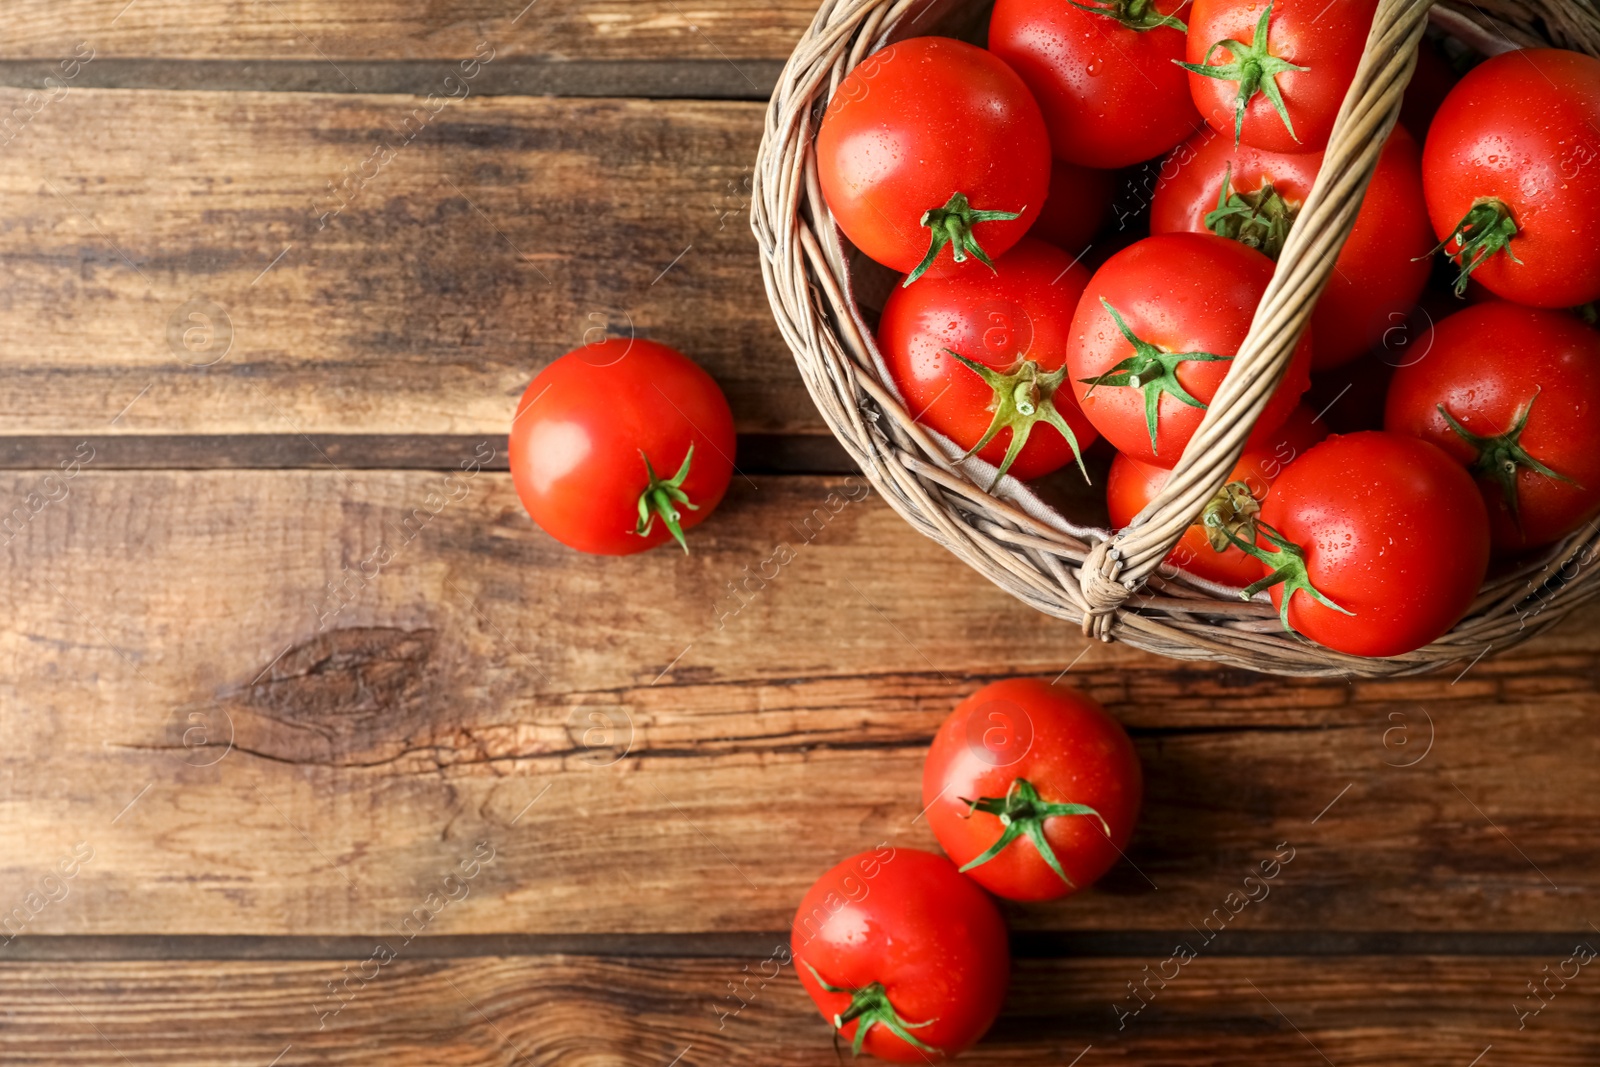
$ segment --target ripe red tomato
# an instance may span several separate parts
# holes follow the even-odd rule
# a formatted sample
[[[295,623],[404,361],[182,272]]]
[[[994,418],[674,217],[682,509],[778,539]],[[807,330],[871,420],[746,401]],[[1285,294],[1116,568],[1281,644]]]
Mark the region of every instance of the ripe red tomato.
[[[1043,117],[1024,83],[1004,62],[985,50],[949,38],[923,37],[899,42],[868,57],[843,80],[827,108],[816,141],[819,180],[824,197],[840,229],[862,253],[914,280],[933,263],[945,266],[975,258],[984,263],[1005,253],[1027,233],[1046,198],[1050,177],[1050,150]]]
[[[1273,482],[1290,463],[1326,437],[1328,432],[1303,403],[1293,411],[1268,445],[1245,452],[1199,520],[1189,527],[1164,563],[1218,584],[1236,588],[1246,587],[1261,577],[1260,563],[1230,542],[1228,533],[1245,540],[1253,540],[1254,519]],[[1108,511],[1114,528],[1123,529],[1155,498],[1170,477],[1172,471],[1119,454],[1113,460],[1107,480]]]
[[[801,901],[792,927],[791,950],[800,981],[821,1012],[858,1055],[863,1050],[892,1062],[922,1063],[954,1057],[977,1041],[988,1029],[1000,1010],[1009,980],[1009,949],[1005,924],[994,902],[946,858],[923,851],[882,847],[845,860],[818,879]]]
[[[930,274],[913,287],[893,290],[882,312],[878,334],[879,346],[891,376],[916,419],[1021,480],[1033,479],[1060,468],[1095,441],[1096,432],[1079,409],[1071,388],[1062,387],[1071,318],[1089,277],[1087,269],[1054,246],[1029,238],[996,261],[995,273],[957,272]]]
[[[1495,302],[1471,306],[1440,322],[1422,343],[1428,356],[1396,371],[1388,396],[1385,429],[1420,437],[1443,448],[1475,474],[1489,511],[1494,549],[1513,552],[1550,544],[1575,531],[1600,513],[1600,335],[1568,313]]]
[[[1189,86],[1195,105],[1213,128],[1237,142],[1274,152],[1307,152],[1325,149],[1339,110],[1359,64],[1379,0],[1259,0],[1194,0],[1189,12],[1186,69],[1190,71]]]
[[[1054,161],[1048,195],[1030,236],[1044,240],[1075,256],[1085,252],[1109,215],[1117,189],[1117,176],[1114,172],[1083,167],[1058,159]]]
[[[1185,0],[1089,0],[1082,4],[1052,0],[996,0],[989,26],[988,47],[1016,70],[1037,98],[1047,123],[1055,157],[1094,168],[1118,168],[1155,157],[1176,145],[1202,124],[1189,96],[1186,74],[1175,64],[1184,56],[1184,24],[1177,14]]]
[[[1124,729],[1096,701],[1077,691],[1032,679],[1012,679],[989,684],[962,701],[940,727],[928,754],[923,773],[922,800],[931,829],[950,858],[983,887],[1009,900],[1030,901],[1053,899],[1081,890],[1102,876],[1119,859],[1136,823],[1143,788],[1139,759]]]
[[[1461,465],[1436,446],[1414,437],[1370,431],[1332,437],[1316,446],[1284,471],[1265,500],[1257,525],[1256,549],[1264,576],[1246,595],[1268,585],[1285,626],[1331,649],[1362,657],[1397,656],[1414,650],[1444,635],[1466,612],[1481,585],[1489,560],[1489,525],[1482,498]]]
[[[1236,242],[1211,235],[1177,233],[1151,236],[1114,255],[1091,279],[1073,318],[1066,362],[1082,410],[1094,426],[1116,449],[1146,462],[1169,467],[1176,463],[1232,365],[1231,360],[1247,335],[1256,307],[1270,280],[1274,265],[1261,253]],[[1247,447],[1262,444],[1281,425],[1308,386],[1312,349],[1309,335],[1303,338],[1283,379],[1258,422]]]
[[[729,483],[736,442],[732,416],[723,394],[709,375],[680,352],[648,340],[612,338],[571,351],[540,371],[521,398],[510,430],[509,457],[513,481],[521,501],[535,522],[557,540],[580,551],[606,555],[630,555],[674,538],[688,551],[682,532],[699,524],[717,507]]]
[[[1422,159],[1427,205],[1442,249],[1460,264],[1459,296],[1470,277],[1505,299],[1537,307],[1571,307],[1600,298],[1600,147],[1600,58],[1557,49],[1528,49],[1491,57],[1466,75],[1441,105],[1430,130]]]
[[[1408,132],[1397,126],[1385,145],[1356,220],[1312,319],[1314,370],[1345,364],[1382,342],[1385,333],[1404,322],[1422,294],[1430,273],[1429,254],[1434,242],[1423,195],[1419,147]],[[1276,259],[1323,163],[1322,153],[1280,154],[1234,144],[1208,130],[1174,151],[1163,167],[1152,199],[1151,232],[1213,232],[1245,243]]]

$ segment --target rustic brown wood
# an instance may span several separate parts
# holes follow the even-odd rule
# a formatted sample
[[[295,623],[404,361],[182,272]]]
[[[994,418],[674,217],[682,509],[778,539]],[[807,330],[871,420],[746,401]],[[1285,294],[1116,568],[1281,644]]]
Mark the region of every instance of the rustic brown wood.
[[[1094,644],[1010,601],[844,478],[739,478],[721,512],[694,534],[695,552],[602,560],[565,551],[530,526],[502,473],[306,471],[98,472],[91,456],[69,482],[36,471],[0,477],[14,535],[5,546],[9,615],[0,640],[10,682],[4,751],[8,818],[0,823],[0,886],[18,901],[80,841],[94,850],[66,899],[29,915],[25,933],[366,934],[403,915],[481,839],[499,851],[468,905],[442,918],[437,933],[638,933],[782,929],[809,881],[845,854],[881,842],[931,848],[918,797],[923,748],[954,702],[992,676],[1035,674],[1086,687],[1131,725],[1147,766],[1148,807],[1126,863],[1078,899],[1013,912],[1018,929],[1180,930],[1202,923],[1282,841],[1297,852],[1271,899],[1238,920],[1248,930],[1571,930],[1593,911],[1600,658],[1592,623],[1571,625],[1502,659],[1487,658],[1457,678],[1313,685],[1192,666]]]
[[[827,1025],[813,1010],[776,944],[755,957],[697,960],[575,957],[414,960],[403,954],[379,967],[359,958],[313,962],[199,962],[0,965],[0,993],[7,1005],[6,1062],[20,1064],[386,1064],[399,1062],[450,1065],[602,1063],[646,1067],[740,1063],[836,1066]],[[1119,1026],[1115,1004],[1128,1012],[1127,982],[1142,982],[1146,961],[1093,959],[1019,962],[1006,1011],[987,1039],[960,1060],[971,1065],[1099,1063],[1391,1067],[1396,1063],[1517,1063],[1540,1067],[1588,1067],[1600,1054],[1595,977],[1584,968],[1519,1029],[1513,1005],[1532,1005],[1525,983],[1557,972],[1571,949],[1550,958],[1193,959],[1164,988],[1152,981],[1147,1005]],[[328,983],[341,983],[354,973],[343,1003],[329,999]]]
[[[7,32],[0,57],[54,59],[72,54],[79,42],[89,42],[99,56],[221,59],[394,60],[453,60],[470,54],[485,40],[509,55],[564,60],[623,59],[785,59],[817,8],[813,0],[776,0],[755,5],[736,0],[646,3],[628,0],[445,0],[421,6],[401,0],[197,0],[25,0],[7,5]]]
[[[392,97],[70,89],[12,129],[0,157],[0,274],[0,434],[504,434],[519,394],[544,363],[608,330],[673,343],[707,367],[727,392],[741,431],[765,433],[820,432],[821,424],[768,313],[748,224],[748,177],[759,131],[759,104],[475,98],[451,102]],[[28,99],[23,90],[3,89],[0,115]]]

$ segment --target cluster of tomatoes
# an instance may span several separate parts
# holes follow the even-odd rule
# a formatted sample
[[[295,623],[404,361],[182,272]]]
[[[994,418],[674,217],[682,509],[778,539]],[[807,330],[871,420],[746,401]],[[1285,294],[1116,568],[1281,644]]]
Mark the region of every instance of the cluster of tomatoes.
[[[815,138],[819,184],[839,228],[859,252],[905,276],[881,309],[877,347],[910,413],[1003,476],[1032,480],[1077,462],[1099,437],[1118,452],[1107,480],[1109,517],[1118,528],[1134,521],[1164,484],[1226,377],[1318,173],[1335,119],[1361,58],[1378,0],[997,0],[985,49],[944,37],[909,38],[872,54],[837,86]],[[1560,49],[1519,50],[1482,61],[1460,80],[1435,41],[1423,40],[1402,124],[1390,134],[1309,327],[1231,477],[1168,562],[1249,597],[1267,588],[1286,628],[1336,650],[1363,656],[1401,655],[1440,637],[1469,609],[1491,564],[1567,537],[1600,514],[1600,336],[1576,315],[1600,296],[1600,60]],[[1346,432],[1336,436],[1301,401],[1341,383],[1361,385],[1330,420]],[[1387,398],[1362,412],[1356,396]]]
[[[838,863],[812,886],[798,907],[791,933],[791,956],[800,980],[836,1033],[854,1050],[899,1062],[922,1063],[955,1056],[983,1036],[998,1014],[1007,991],[1010,959],[1006,924],[991,894],[1022,903],[1060,898],[1084,888],[1103,875],[1121,856],[1137,820],[1143,787],[1139,759],[1125,731],[1097,702],[1079,692],[1027,678],[990,683],[961,702],[938,730],[924,764],[921,812],[946,855],[883,845]]]

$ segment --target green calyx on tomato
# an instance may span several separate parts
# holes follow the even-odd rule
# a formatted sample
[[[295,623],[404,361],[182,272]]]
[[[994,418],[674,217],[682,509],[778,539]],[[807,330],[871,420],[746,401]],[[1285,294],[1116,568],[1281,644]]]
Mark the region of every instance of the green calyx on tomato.
[[[1354,617],[1354,613],[1329,599],[1311,583],[1304,549],[1288,539],[1267,523],[1258,520],[1254,524],[1256,531],[1264,535],[1274,548],[1266,551],[1253,542],[1230,535],[1230,543],[1273,570],[1265,577],[1241,591],[1241,599],[1248,600],[1261,591],[1279,583],[1284,584],[1280,607],[1280,618],[1286,631],[1294,632],[1287,616],[1294,592],[1303,591],[1320,603],[1345,615]]]
[[[1004,458],[989,489],[994,487],[1010,468],[1038,423],[1043,422],[1055,428],[1069,444],[1086,481],[1090,480],[1076,435],[1055,406],[1054,396],[1065,380],[1065,366],[1053,372],[1042,372],[1035,361],[1022,359],[1009,372],[1000,372],[963,356],[947,347],[943,351],[977,374],[993,389],[994,394],[989,406],[995,415],[980,440],[966,453],[967,457],[975,455],[992,441],[1001,430],[1010,428],[1011,436]]]
[[[1163,15],[1156,9],[1155,0],[1104,0],[1094,3],[1082,3],[1077,0],[1068,0],[1072,5],[1084,11],[1113,19],[1126,28],[1138,32],[1144,32],[1160,27],[1172,28],[1181,33],[1188,33],[1188,27],[1183,21],[1172,15]]]
[[[1121,361],[1105,372],[1093,378],[1080,379],[1080,383],[1092,386],[1085,398],[1100,386],[1124,386],[1143,390],[1146,420],[1153,454],[1157,452],[1157,414],[1161,396],[1167,393],[1190,407],[1205,409],[1207,405],[1190,394],[1176,378],[1176,368],[1181,363],[1189,361],[1201,362],[1224,361],[1232,357],[1203,352],[1168,352],[1136,336],[1122,316],[1105,298],[1099,300],[1124,337],[1135,348],[1135,354]]]
[[[1004,798],[983,797],[976,800],[961,798],[969,807],[968,812],[981,811],[998,817],[1004,829],[1000,837],[985,851],[960,868],[963,873],[994,858],[1019,837],[1026,835],[1046,862],[1068,886],[1075,886],[1062,867],[1044,832],[1044,820],[1051,817],[1087,815],[1097,819],[1109,839],[1111,831],[1108,823],[1094,808],[1081,804],[1045,802],[1031,782],[1017,777],[1011,784]]]
[[[1239,192],[1231,187],[1231,163],[1219,193],[1217,207],[1204,217],[1204,224],[1211,232],[1260,251],[1273,260],[1278,259],[1298,212],[1297,207],[1286,201],[1269,180],[1254,192]]]
[[[1199,521],[1213,550],[1223,553],[1240,538],[1254,542],[1257,516],[1260,512],[1260,503],[1244,482],[1235,481],[1225,484],[1204,508]]]
[[[1600,323],[1600,301],[1590,301],[1571,310],[1583,321],[1592,327]]]
[[[1502,250],[1517,264],[1523,264],[1509,244],[1519,231],[1509,206],[1498,198],[1480,198],[1445,239],[1429,252],[1429,256],[1445,251],[1452,245],[1456,245],[1456,252],[1447,252],[1461,267],[1453,290],[1458,297],[1464,297],[1472,274],[1478,267]]]
[[[845,1011],[834,1016],[832,1020],[836,1033],[852,1020],[859,1021],[851,1046],[852,1055],[859,1056],[867,1033],[874,1025],[881,1025],[908,1044],[926,1053],[942,1056],[942,1051],[920,1041],[909,1031],[930,1025],[935,1019],[913,1024],[903,1020],[888,998],[885,987],[877,981],[859,989],[846,989],[831,985],[806,961],[802,961],[825,993],[849,993],[853,999]]]
[[[1471,468],[1474,474],[1491,480],[1499,486],[1511,517],[1520,529],[1518,475],[1522,469],[1530,469],[1550,479],[1574,485],[1578,484],[1571,478],[1552,469],[1528,453],[1519,442],[1541,390],[1536,389],[1533,396],[1519,411],[1511,428],[1502,434],[1487,436],[1475,434],[1465,428],[1447,409],[1442,402],[1436,407],[1454,433],[1478,452]]]
[[[977,241],[972,231],[975,223],[993,221],[1010,221],[1021,217],[1021,212],[972,209],[965,194],[956,191],[942,207],[926,211],[919,222],[930,230],[930,243],[926,256],[906,278],[901,287],[908,286],[919,278],[930,268],[946,244],[951,247],[953,261],[957,263],[965,262],[969,253],[994,271],[993,262]]]
[[[1250,44],[1226,38],[1211,45],[1201,63],[1195,64],[1174,60],[1180,67],[1202,76],[1239,83],[1235,104],[1235,144],[1240,142],[1246,110],[1257,93],[1265,93],[1292,138],[1298,140],[1275,79],[1278,74],[1290,71],[1308,71],[1309,67],[1295,65],[1271,53],[1268,42],[1268,30],[1273,8],[1269,3],[1258,21]],[[1209,60],[1221,48],[1231,53],[1233,62],[1212,66]]]
[[[693,504],[681,487],[690,472],[694,448],[692,442],[680,467],[671,479],[663,480],[658,477],[648,457],[641,451],[649,478],[647,486],[638,499],[638,522],[633,533],[639,536],[648,536],[657,517],[661,519],[687,555],[689,550],[679,522],[681,515],[679,505],[690,510],[699,510],[697,505]]]

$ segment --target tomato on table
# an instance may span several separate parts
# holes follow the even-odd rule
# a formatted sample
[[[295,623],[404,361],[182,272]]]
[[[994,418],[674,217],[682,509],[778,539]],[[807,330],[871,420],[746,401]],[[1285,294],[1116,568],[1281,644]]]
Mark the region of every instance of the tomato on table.
[[[1093,168],[1118,168],[1158,156],[1180,142],[1203,123],[1190,98],[1187,77],[1175,63],[1184,57],[1185,25],[1179,16],[1186,0],[1088,0],[1080,4],[1064,0],[996,0],[989,26],[988,47],[1016,70],[1037,99],[1048,123],[1051,146],[1056,158]]]
[[[1472,279],[1502,298],[1537,307],[1574,307],[1600,296],[1600,148],[1600,58],[1558,49],[1523,49],[1490,58],[1467,74],[1439,107],[1424,147],[1423,176],[1427,202],[1439,247],[1459,265],[1458,296]]]
[[[1022,480],[1039,477],[1076,460],[1082,468],[1081,452],[1098,436],[1063,380],[1070,323],[1089,276],[1087,269],[1054,246],[1029,238],[996,261],[994,272],[932,273],[912,287],[893,290],[881,315],[877,341],[888,371],[917,421],[945,435],[962,448]]]
[[[802,899],[791,930],[791,948],[797,975],[822,1015],[853,1048],[893,1062],[924,1063],[954,1057],[981,1038],[999,1013],[1009,981],[1009,946],[1005,924],[993,900],[944,857],[917,850],[880,847],[845,860],[819,878]]]
[[[1488,508],[1495,550],[1514,552],[1550,544],[1579,529],[1600,513],[1600,334],[1565,312],[1495,302],[1471,306],[1437,324],[1432,332],[1427,357],[1397,371],[1389,390],[1385,429],[1430,440],[1468,467],[1478,482]]]
[[[1190,9],[1185,63],[1193,102],[1212,128],[1232,141],[1275,152],[1310,152],[1325,149],[1336,117],[1357,70],[1379,0],[1205,0],[1195,0]]]
[[[736,441],[732,414],[720,389],[705,371],[673,348],[648,340],[612,338],[580,348],[557,359],[538,374],[521,398],[510,430],[509,459],[513,482],[524,507],[539,526],[567,546],[596,555],[634,554],[674,538],[688,552],[683,532],[699,524],[718,506],[730,481]]]
[[[1386,142],[1355,221],[1313,315],[1312,330],[1315,371],[1350,362],[1382,342],[1386,334],[1403,324],[1423,293],[1430,273],[1429,257],[1434,241],[1422,189],[1420,149],[1407,131],[1397,126]],[[1168,156],[1152,198],[1151,233],[1208,232],[1235,239],[1276,260],[1323,164],[1321,152],[1292,154],[1271,152],[1233,143],[1210,132],[1193,138]]]
[[[1245,588],[1261,577],[1260,563],[1233,544],[1231,538],[1254,541],[1254,520],[1273,483],[1288,465],[1326,437],[1328,432],[1304,404],[1297,407],[1269,443],[1244,453],[1223,486],[1169,554],[1165,564],[1228,587]],[[1171,471],[1118,453],[1111,465],[1107,481],[1107,505],[1113,528],[1124,529],[1155,498],[1171,476]]]
[[[924,37],[902,41],[869,56],[841,82],[824,115],[815,145],[821,191],[839,227],[860,252],[914,280],[934,264],[985,271],[987,262],[1012,248],[1033,225],[1048,192],[1051,162],[1048,133],[1038,106],[1018,75],[994,54],[952,38]]]
[[[1232,365],[1232,358],[1246,337],[1257,306],[1270,281],[1274,265],[1265,255],[1240,243],[1208,234],[1176,233],[1151,236],[1114,255],[1092,278],[1074,314],[1066,362],[1082,411],[1100,434],[1120,451],[1148,463],[1169,467],[1175,465]],[[1279,428],[1308,386],[1313,347],[1309,334],[1301,340],[1282,379],[1258,421],[1247,448],[1262,444]]]
[[[939,728],[924,765],[922,799],[931,830],[960,870],[997,895],[1020,902],[1054,899],[1083,889],[1101,877],[1119,859],[1136,823],[1143,790],[1140,762],[1126,731],[1096,701],[1077,691],[1032,679],[1012,679],[988,684],[962,701]]]
[[[1488,516],[1481,496],[1465,469],[1439,447],[1417,438],[1376,430],[1328,438],[1282,472],[1263,504],[1252,549],[1264,575],[1245,595],[1267,587],[1286,627],[1336,651],[1367,657],[1396,656],[1415,650],[1444,635],[1466,613],[1486,574],[1490,549]]]
[[[1053,164],[1048,196],[1029,236],[1043,240],[1075,256],[1085,253],[1093,239],[1105,223],[1110,213],[1117,189],[1117,173],[1089,168],[1056,159]]]

